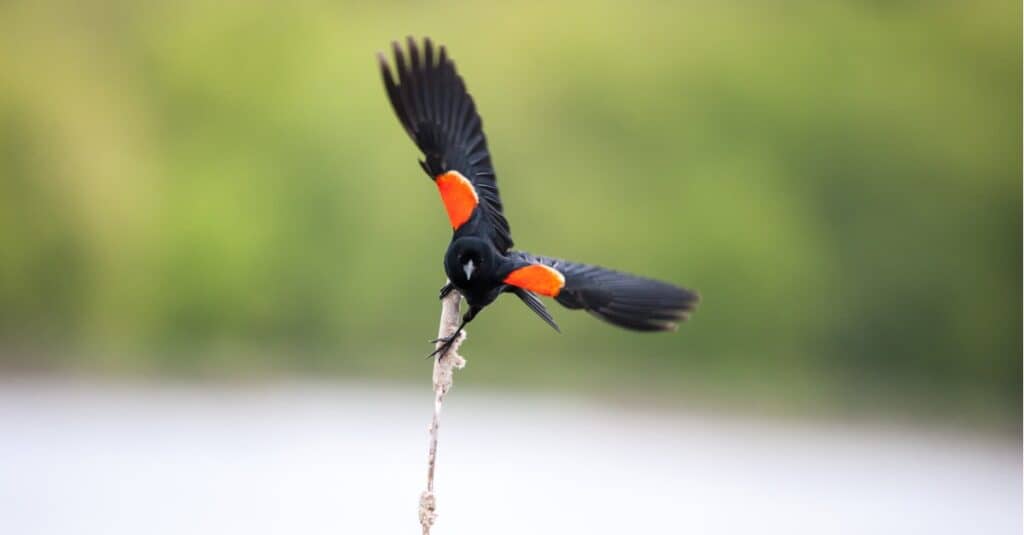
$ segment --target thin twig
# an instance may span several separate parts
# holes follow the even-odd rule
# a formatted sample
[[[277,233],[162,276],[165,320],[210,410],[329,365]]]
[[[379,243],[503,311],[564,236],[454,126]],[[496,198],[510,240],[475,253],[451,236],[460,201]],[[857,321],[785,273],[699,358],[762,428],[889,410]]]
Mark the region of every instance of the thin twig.
[[[455,369],[462,369],[465,365],[465,359],[458,354],[458,349],[467,336],[464,330],[448,351],[439,355],[435,360],[433,370],[434,410],[429,432],[427,484],[426,490],[420,495],[419,516],[423,535],[428,535],[436,518],[436,501],[434,493],[434,478],[439,424],[444,398],[453,383],[453,374]],[[460,322],[460,311],[461,295],[456,291],[452,291],[443,300],[438,334],[438,338],[446,338],[456,331]],[[440,347],[440,341],[436,347]]]

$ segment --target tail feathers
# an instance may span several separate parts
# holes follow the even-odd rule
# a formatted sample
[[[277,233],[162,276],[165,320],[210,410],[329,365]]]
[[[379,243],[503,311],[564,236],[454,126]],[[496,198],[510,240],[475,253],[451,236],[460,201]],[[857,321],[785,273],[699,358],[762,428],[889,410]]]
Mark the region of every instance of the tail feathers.
[[[528,307],[555,330],[560,333],[560,329],[552,316],[547,310],[543,303],[536,295],[529,291],[520,288],[516,288],[511,291],[520,298],[527,307]]]
[[[565,278],[565,285],[555,298],[560,304],[570,309],[582,309],[603,320],[623,328],[639,331],[660,331],[675,330],[680,322],[685,321],[694,310],[700,299],[696,292],[659,281],[640,277],[600,267],[521,253],[524,261],[544,264],[559,271]]]

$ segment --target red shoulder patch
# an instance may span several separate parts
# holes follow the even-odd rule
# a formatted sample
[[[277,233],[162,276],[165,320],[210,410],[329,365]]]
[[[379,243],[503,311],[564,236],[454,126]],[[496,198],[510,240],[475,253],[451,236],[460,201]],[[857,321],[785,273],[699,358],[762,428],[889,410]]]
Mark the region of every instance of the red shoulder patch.
[[[513,271],[504,279],[504,283],[531,291],[538,294],[556,298],[565,284],[565,279],[562,273],[548,266],[541,264],[532,264]]]
[[[460,173],[456,171],[449,171],[436,177],[435,181],[449,217],[453,229],[457,229],[470,219],[479,202],[478,194],[470,181]]]

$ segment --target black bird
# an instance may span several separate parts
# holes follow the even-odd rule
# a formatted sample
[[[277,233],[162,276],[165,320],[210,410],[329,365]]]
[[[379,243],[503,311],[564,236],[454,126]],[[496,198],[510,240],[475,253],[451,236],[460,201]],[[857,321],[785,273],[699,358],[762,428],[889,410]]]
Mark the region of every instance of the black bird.
[[[383,54],[378,55],[385,88],[392,106],[401,123],[425,157],[418,163],[438,188],[453,229],[453,236],[444,258],[444,268],[450,282],[440,290],[442,298],[455,288],[466,300],[469,307],[458,330],[431,355],[445,353],[468,322],[502,293],[513,293],[557,332],[558,326],[537,295],[552,297],[568,309],[582,309],[614,325],[637,331],[672,331],[694,308],[700,298],[696,292],[665,283],[599,267],[514,251],[509,225],[503,213],[493,165],[476,107],[444,46],[435,48],[429,37],[424,40],[422,51],[410,36],[405,54],[398,42],[393,43],[397,82]]]

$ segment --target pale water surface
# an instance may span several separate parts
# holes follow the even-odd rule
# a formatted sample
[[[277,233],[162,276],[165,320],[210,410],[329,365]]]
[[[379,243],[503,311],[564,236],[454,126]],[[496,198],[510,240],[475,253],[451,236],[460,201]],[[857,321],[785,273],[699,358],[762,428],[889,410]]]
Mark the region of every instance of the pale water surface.
[[[437,484],[440,516],[435,534],[611,533],[1021,534],[1021,454],[1019,441],[880,426],[765,421],[692,412],[629,408],[531,395],[488,394],[455,387],[443,418]],[[429,386],[293,383],[269,386],[193,386],[100,384],[64,381],[7,381],[0,384],[0,534],[272,534],[417,533],[416,504],[425,479],[426,429],[432,404]]]

